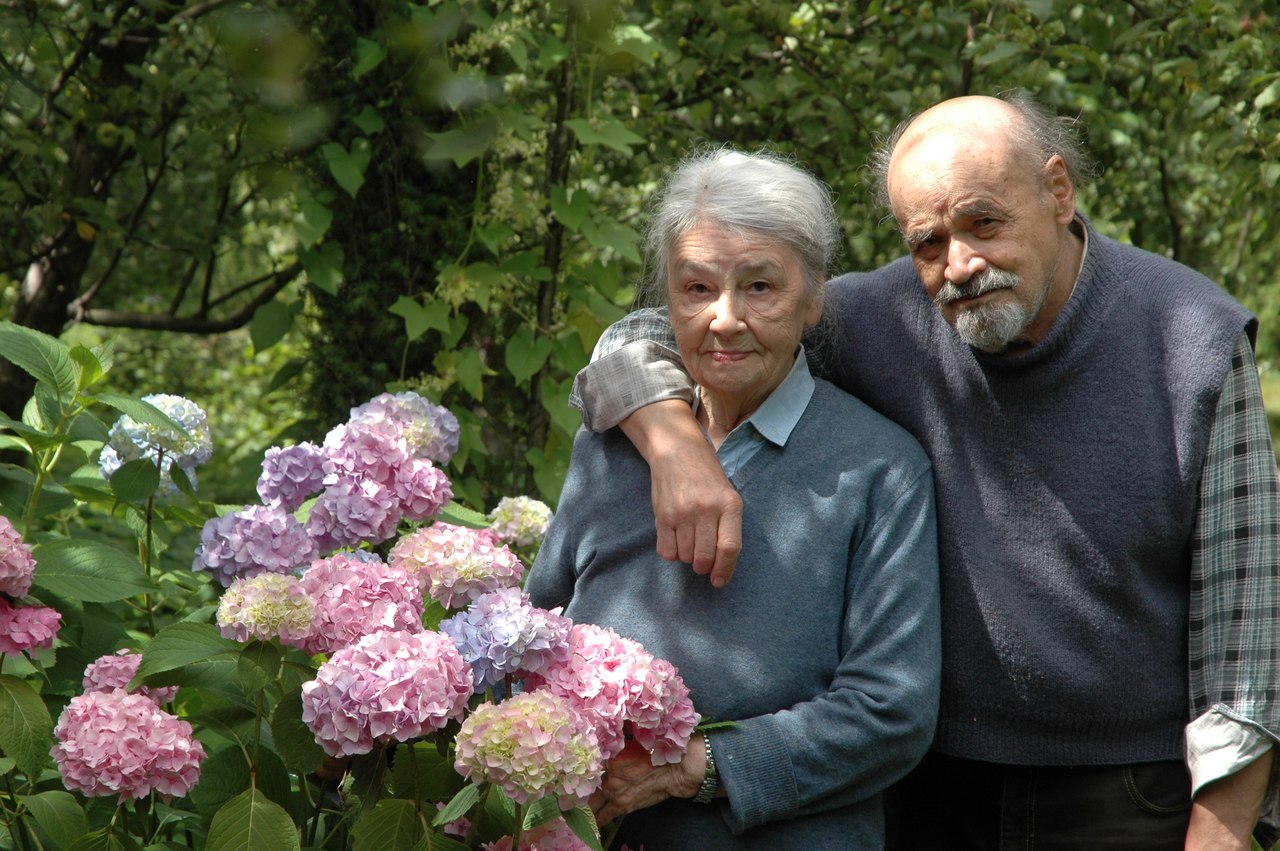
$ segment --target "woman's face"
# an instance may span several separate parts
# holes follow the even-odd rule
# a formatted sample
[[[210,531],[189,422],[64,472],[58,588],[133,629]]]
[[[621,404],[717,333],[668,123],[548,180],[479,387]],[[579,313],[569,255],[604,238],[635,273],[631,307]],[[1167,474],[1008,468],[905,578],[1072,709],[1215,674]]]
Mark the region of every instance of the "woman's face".
[[[750,233],[736,233],[713,224],[699,224],[684,234],[675,245],[667,272],[670,317],[680,354],[692,377],[712,400],[739,407],[742,417],[750,413],[782,382],[792,367],[803,329],[818,322],[822,300],[809,297],[801,263],[789,246],[765,241]]]

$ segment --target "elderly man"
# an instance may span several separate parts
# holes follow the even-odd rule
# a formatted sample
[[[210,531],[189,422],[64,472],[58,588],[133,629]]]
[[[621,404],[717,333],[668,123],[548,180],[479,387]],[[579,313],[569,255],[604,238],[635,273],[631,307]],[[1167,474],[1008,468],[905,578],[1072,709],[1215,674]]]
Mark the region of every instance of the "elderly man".
[[[1100,236],[1075,210],[1075,188],[1088,170],[1068,126],[1027,98],[968,97],[943,102],[902,126],[876,160],[885,194],[911,255],[874,272],[843,276],[827,288],[839,325],[829,367],[834,381],[914,433],[933,460],[936,481],[943,596],[943,694],[933,753],[890,797],[890,848],[1246,849],[1261,810],[1275,816],[1274,742],[1280,732],[1280,564],[1280,494],[1251,352],[1256,320],[1213,283],[1181,265]],[[643,314],[608,333],[575,387],[587,426],[601,430],[618,422],[651,464],[660,552],[726,583],[737,557],[740,505],[689,413],[687,383],[658,342],[661,323]]]

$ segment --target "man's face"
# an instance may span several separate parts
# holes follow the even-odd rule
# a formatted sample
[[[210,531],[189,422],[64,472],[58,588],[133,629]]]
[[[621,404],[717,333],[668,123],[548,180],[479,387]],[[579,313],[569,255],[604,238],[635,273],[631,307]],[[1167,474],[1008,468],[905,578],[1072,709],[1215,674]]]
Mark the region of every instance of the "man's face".
[[[1048,315],[1045,306],[1059,271],[1059,224],[1069,222],[1074,209],[1051,192],[1044,171],[1035,171],[998,145],[984,144],[959,134],[937,133],[901,143],[889,170],[889,198],[921,281],[944,317],[970,345],[993,353],[1034,344],[1045,335],[1061,304]]]

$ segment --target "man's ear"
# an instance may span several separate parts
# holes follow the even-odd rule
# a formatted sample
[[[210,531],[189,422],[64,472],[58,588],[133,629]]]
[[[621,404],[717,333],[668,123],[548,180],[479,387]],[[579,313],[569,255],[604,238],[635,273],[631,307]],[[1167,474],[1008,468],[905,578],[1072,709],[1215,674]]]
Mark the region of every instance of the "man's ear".
[[[1064,161],[1060,155],[1055,154],[1045,163],[1043,178],[1043,188],[1054,205],[1056,221],[1060,224],[1068,224],[1075,216],[1074,187]]]

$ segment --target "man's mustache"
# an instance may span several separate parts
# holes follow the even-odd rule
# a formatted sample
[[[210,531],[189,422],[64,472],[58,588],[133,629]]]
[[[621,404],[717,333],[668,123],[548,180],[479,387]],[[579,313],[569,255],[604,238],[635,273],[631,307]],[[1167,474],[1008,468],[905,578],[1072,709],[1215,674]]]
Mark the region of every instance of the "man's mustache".
[[[934,297],[935,306],[942,307],[956,300],[975,297],[994,290],[1012,288],[1021,282],[1017,275],[1002,269],[991,267],[972,277],[962,286],[947,281]]]

